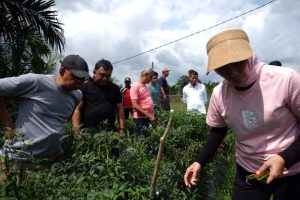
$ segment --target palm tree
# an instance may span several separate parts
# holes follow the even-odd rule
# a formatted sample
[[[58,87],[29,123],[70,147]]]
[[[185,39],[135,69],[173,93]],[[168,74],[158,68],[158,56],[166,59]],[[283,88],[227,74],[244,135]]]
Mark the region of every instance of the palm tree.
[[[62,23],[59,22],[57,18],[57,12],[50,8],[55,5],[55,0],[44,1],[46,0],[1,0],[0,5],[0,77],[14,76],[29,72],[40,73],[45,73],[49,71],[49,67],[45,58],[51,56],[51,49],[61,52],[64,48],[65,43],[64,41],[63,30],[61,27]]]
[[[55,5],[55,0],[44,1],[46,0],[1,0],[0,5],[0,38],[8,41],[12,43],[16,42],[18,40],[17,36],[20,36],[20,33],[25,34],[20,37],[24,37],[33,30],[40,34],[44,39],[48,43],[52,49],[57,49],[60,51],[62,51],[64,47],[64,41],[63,30],[60,26],[63,24],[58,21],[56,11],[50,9]]]

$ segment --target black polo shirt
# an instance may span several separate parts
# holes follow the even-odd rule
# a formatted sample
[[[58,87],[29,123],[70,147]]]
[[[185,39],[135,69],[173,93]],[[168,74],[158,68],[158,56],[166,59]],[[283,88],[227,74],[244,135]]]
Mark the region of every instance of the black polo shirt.
[[[83,127],[88,128],[95,128],[99,127],[100,123],[107,123],[109,129],[114,129],[114,124],[116,117],[116,108],[118,103],[122,103],[122,96],[119,87],[115,84],[110,82],[105,86],[101,86],[97,84],[92,80],[87,81],[82,87],[83,101],[84,105],[83,106],[83,110],[81,118],[82,118]]]

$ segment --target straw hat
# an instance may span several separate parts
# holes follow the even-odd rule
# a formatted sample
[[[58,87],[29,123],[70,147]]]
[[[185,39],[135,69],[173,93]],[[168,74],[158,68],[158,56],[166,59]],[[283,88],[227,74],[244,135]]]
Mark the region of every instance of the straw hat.
[[[228,64],[245,60],[251,57],[253,53],[249,43],[249,39],[245,31],[238,29],[230,29],[217,34],[212,37],[208,42],[206,47],[208,56],[208,62],[207,75],[211,71]]]

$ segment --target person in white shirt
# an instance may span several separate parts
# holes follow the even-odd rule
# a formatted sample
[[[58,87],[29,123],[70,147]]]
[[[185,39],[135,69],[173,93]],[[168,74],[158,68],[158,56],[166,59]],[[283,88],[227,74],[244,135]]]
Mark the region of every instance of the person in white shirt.
[[[182,99],[183,101],[187,106],[187,111],[196,111],[200,113],[201,114],[206,114],[206,109],[205,105],[207,101],[207,94],[206,90],[205,85],[198,82],[198,74],[196,71],[192,70],[191,69],[191,73],[189,75],[189,84],[186,85],[183,89],[183,95]]]

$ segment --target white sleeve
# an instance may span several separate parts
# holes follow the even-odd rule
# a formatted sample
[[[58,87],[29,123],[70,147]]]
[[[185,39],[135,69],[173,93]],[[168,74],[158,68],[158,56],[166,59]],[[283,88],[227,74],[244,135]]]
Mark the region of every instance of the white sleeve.
[[[187,94],[186,87],[184,87],[183,90],[182,95],[183,93],[182,97],[182,101],[186,104]]]
[[[203,97],[204,103],[207,103],[207,93],[205,85],[203,83]]]

